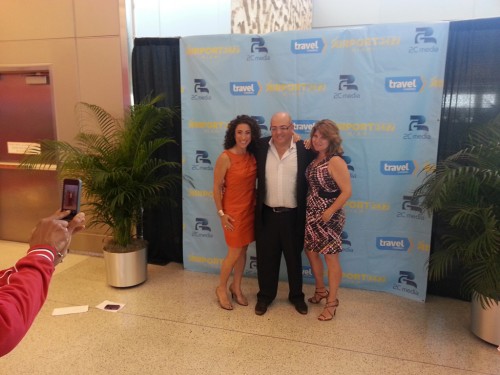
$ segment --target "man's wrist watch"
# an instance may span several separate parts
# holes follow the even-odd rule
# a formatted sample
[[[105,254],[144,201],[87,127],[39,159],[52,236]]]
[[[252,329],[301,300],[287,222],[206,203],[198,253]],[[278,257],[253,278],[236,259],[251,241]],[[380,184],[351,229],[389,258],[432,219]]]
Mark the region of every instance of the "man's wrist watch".
[[[225,215],[223,210],[221,209],[222,210],[218,210],[218,214],[221,218],[222,217]]]

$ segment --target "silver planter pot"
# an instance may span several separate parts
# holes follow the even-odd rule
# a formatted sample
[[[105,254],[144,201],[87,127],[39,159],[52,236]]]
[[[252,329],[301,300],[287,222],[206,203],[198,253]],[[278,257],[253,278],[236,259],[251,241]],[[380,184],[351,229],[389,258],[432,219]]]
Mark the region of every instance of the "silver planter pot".
[[[131,287],[145,282],[147,278],[147,247],[136,251],[124,253],[116,253],[103,250],[106,272],[107,283],[114,287]]]
[[[483,309],[480,302],[477,298],[473,297],[471,304],[471,329],[474,334],[485,341],[495,345],[500,345],[500,304],[495,304],[493,300],[490,300],[490,307]]]

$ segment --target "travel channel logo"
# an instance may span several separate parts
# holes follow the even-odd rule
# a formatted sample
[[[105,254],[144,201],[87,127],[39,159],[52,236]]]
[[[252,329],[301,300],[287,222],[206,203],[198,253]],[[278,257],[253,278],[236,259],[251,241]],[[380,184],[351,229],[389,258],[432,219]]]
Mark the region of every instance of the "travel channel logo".
[[[311,54],[311,53],[315,54],[320,53],[323,51],[325,44],[321,38],[311,38],[307,39],[299,39],[291,41],[291,52],[294,54]]]
[[[376,246],[378,250],[400,251],[407,252],[411,247],[411,242],[408,238],[402,237],[376,237]]]
[[[419,198],[412,195],[403,195],[402,200],[401,211],[396,212],[396,217],[401,218],[405,218],[419,220],[421,221],[425,219],[424,214],[424,210],[419,202]]]
[[[392,161],[380,161],[380,172],[384,175],[409,175],[413,174],[416,169],[414,161],[410,160],[396,160]]]
[[[305,139],[309,138],[310,133],[312,128],[316,122],[318,120],[294,120],[294,130],[299,134],[304,135],[307,137]]]
[[[314,279],[314,276],[312,272],[312,268],[309,266],[303,266],[302,269],[302,275],[304,279]]]
[[[413,280],[415,280],[415,274],[410,271],[399,271],[399,275],[398,282],[393,285],[393,289],[406,293],[411,294],[418,296],[419,294],[418,290],[415,290],[418,288],[417,283]]]
[[[193,229],[192,236],[195,237],[200,237],[213,238],[213,236],[209,223],[208,219],[204,218],[195,218],[194,231]]]
[[[437,46],[437,39],[433,36],[434,32],[433,28],[429,27],[417,27],[415,31],[414,46],[409,47],[409,53],[413,54],[422,53],[435,53],[439,51],[439,49]]]
[[[423,82],[420,76],[407,76],[405,77],[387,77],[385,80],[385,91],[393,93],[402,93],[419,92],[423,87]]]
[[[403,133],[403,139],[409,140],[432,139],[428,132],[430,127],[426,123],[426,117],[422,115],[411,115],[409,123],[408,128],[409,133]]]
[[[260,91],[260,86],[258,82],[253,81],[249,81],[247,82],[231,82],[229,83],[231,95],[236,96],[241,96],[258,95]]]
[[[247,57],[247,61],[265,61],[270,60],[270,56],[268,54],[268,50],[266,46],[264,38],[259,36],[255,36],[251,38],[250,53]]]
[[[350,74],[340,75],[339,78],[338,88],[338,92],[334,93],[334,99],[360,99],[360,94],[356,91],[358,91],[358,87],[355,76]]]
[[[212,167],[208,152],[205,150],[196,150],[195,153],[195,164],[193,164],[191,168],[192,170],[201,171],[213,171],[213,167]]]
[[[206,82],[205,79],[197,78],[199,79],[194,79],[194,94],[192,94],[191,99],[196,101],[199,100],[211,100],[210,92]]]

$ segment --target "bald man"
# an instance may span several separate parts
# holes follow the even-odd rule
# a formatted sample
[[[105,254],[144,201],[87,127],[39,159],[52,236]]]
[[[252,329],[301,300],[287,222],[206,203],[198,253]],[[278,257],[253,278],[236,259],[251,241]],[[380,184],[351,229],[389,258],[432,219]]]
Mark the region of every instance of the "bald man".
[[[261,138],[256,153],[258,182],[255,220],[257,263],[259,289],[255,311],[256,315],[264,315],[277,294],[281,257],[283,253],[287,269],[289,288],[288,298],[291,303],[300,314],[307,314],[308,308],[304,300],[302,273],[302,260],[301,253],[303,249],[306,205],[307,183],[305,176],[305,170],[314,157],[312,151],[305,149],[302,141],[293,142],[294,126],[290,115],[284,111],[273,114],[270,124],[271,137]]]

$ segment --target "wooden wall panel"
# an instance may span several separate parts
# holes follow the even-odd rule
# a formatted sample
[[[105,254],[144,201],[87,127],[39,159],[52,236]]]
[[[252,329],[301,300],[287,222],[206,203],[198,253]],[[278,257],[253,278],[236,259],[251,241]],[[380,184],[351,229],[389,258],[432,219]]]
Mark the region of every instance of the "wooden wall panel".
[[[231,29],[233,34],[260,34],[279,31],[302,30],[308,30],[312,28],[312,0],[232,0]]]

